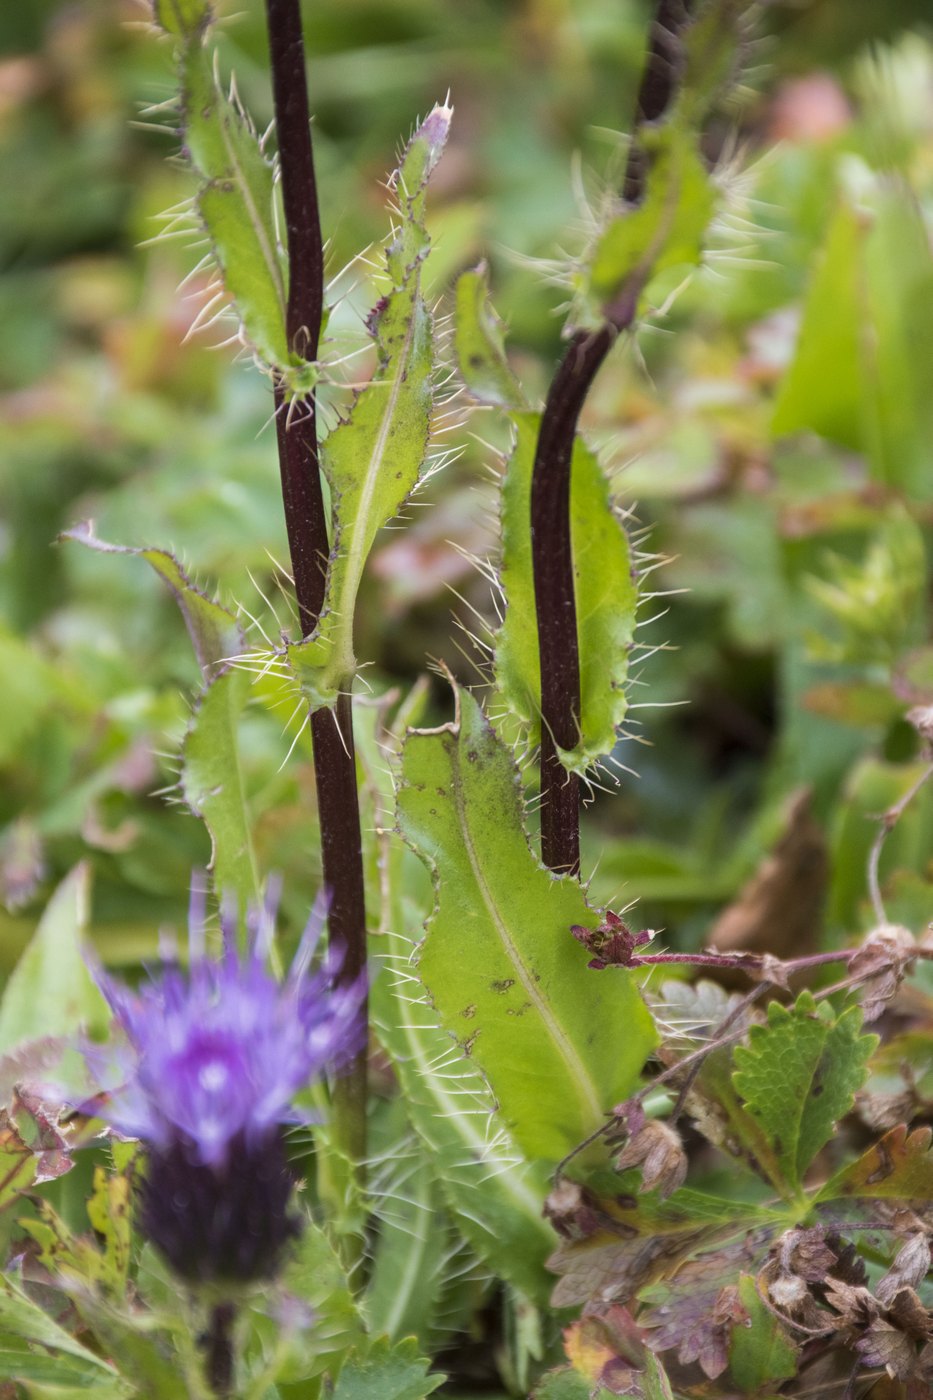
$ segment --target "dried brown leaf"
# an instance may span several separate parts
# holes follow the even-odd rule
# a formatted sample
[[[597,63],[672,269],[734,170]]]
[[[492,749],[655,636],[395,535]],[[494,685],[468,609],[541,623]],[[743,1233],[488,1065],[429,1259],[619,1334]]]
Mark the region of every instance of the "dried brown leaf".
[[[892,1378],[907,1379],[916,1373],[918,1359],[915,1346],[905,1334],[882,1318],[876,1318],[855,1343],[855,1349],[865,1367],[882,1366]]]
[[[909,1238],[902,1246],[889,1269],[879,1282],[875,1291],[879,1300],[887,1307],[902,1289],[915,1289],[926,1277],[931,1267],[931,1251],[929,1241],[924,1233],[917,1233]]]
[[[790,799],[780,839],[732,904],[721,914],[712,931],[710,942],[715,951],[755,951],[786,961],[811,950],[820,921],[828,877],[828,860],[824,832],[812,817],[812,792],[802,788]]]
[[[848,973],[861,981],[860,994],[865,1022],[870,1022],[878,1018],[889,1001],[893,998],[905,976],[912,970],[916,960],[917,945],[910,931],[901,925],[884,924],[871,931],[856,952],[848,961]]]
[[[657,1353],[676,1349],[678,1360],[685,1365],[696,1362],[711,1380],[726,1370],[732,1327],[747,1322],[748,1314],[740,1302],[735,1281],[740,1274],[756,1268],[767,1246],[769,1230],[756,1230],[743,1237],[702,1253],[682,1264],[664,1284],[663,1297],[639,1316],[639,1323],[649,1330],[649,1344]]]
[[[914,1289],[909,1286],[898,1291],[888,1306],[888,1320],[901,1331],[915,1340],[925,1342],[931,1338],[931,1315],[929,1309],[925,1308]]]
[[[650,1119],[630,1140],[616,1158],[615,1165],[619,1172],[639,1165],[642,1169],[642,1192],[657,1188],[662,1199],[666,1199],[683,1184],[687,1174],[688,1162],[678,1133],[666,1123]]]
[[[901,1091],[884,1093],[862,1092],[856,1096],[856,1105],[859,1116],[868,1127],[876,1131],[888,1130],[903,1122],[909,1122],[916,1114],[918,1106],[916,1093],[912,1088],[907,1087]]]

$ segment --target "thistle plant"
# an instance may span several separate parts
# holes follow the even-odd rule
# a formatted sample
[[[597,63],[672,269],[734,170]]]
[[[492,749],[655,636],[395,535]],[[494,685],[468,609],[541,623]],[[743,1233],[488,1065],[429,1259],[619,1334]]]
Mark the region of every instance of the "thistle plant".
[[[335,986],[341,955],[331,952],[325,966],[312,974],[307,969],[324,922],[319,908],[313,914],[287,977],[278,982],[266,967],[274,932],[274,909],[254,911],[247,953],[238,952],[236,918],[229,913],[222,919],[223,953],[218,960],[205,954],[203,891],[193,901],[188,968],[170,963],[137,993],[97,968],[95,976],[125,1040],[108,1058],[108,1070],[122,1069],[121,1082],[95,1105],[84,1105],[123,1135],[145,1143],[147,1156],[141,1195],[140,1227],[183,1280],[249,1284],[274,1272],[299,1223],[288,1210],[293,1180],[285,1159],[284,1125],[303,1120],[293,1101],[327,1070],[345,1069],[363,1040],[365,984]]]
[[[778,1397],[921,1400],[933,1382],[933,1297],[930,1293],[933,1069],[927,862],[933,697],[925,648],[927,565],[915,475],[891,480],[906,409],[839,426],[834,355],[888,345],[894,243],[918,284],[933,287],[921,213],[892,214],[892,172],[842,165],[847,200],[833,216],[795,353],[765,324],[791,365],[771,406],[772,370],[743,360],[741,393],[762,394],[725,421],[719,474],[652,504],[662,541],[684,518],[716,538],[709,590],[737,634],[763,626],[757,554],[779,553],[781,678],[788,700],[756,820],[738,840],[714,920],[717,820],[707,805],[692,823],[690,763],[677,772],[677,841],[615,832],[604,844],[609,877],[589,869],[597,823],[580,802],[628,765],[639,693],[678,674],[648,614],[654,569],[670,568],[612,469],[619,387],[662,329],[691,344],[705,277],[756,213],[732,140],[761,15],[742,0],[658,0],[647,29],[633,99],[568,254],[543,266],[566,297],[562,351],[539,400],[524,385],[488,263],[436,268],[432,185],[456,122],[456,90],[413,124],[388,182],[386,240],[335,273],[325,239],[339,219],[314,116],[319,65],[297,0],[264,0],[271,125],[261,134],[217,48],[219,13],[205,0],[152,0],[153,30],[173,56],[178,90],[161,106],[191,191],[166,231],[200,244],[205,323],[218,314],[264,385],[263,500],[272,498],[274,437],[288,565],[274,565],[289,622],[230,605],[158,543],[108,544],[86,523],[61,537],[98,553],[115,577],[142,558],[178,604],[201,673],[169,791],[207,829],[209,879],[194,881],[186,956],[162,935],[162,967],[138,973],[139,942],[92,954],[87,865],[60,884],[0,999],[0,1068],[8,1099],[0,1124],[8,1267],[0,1280],[0,1378],[18,1400],[69,1394],[286,1400],[419,1400],[438,1390],[551,1400],[774,1400]],[[371,665],[362,613],[370,558],[453,449],[442,442],[451,422],[508,445],[494,465],[498,536],[471,595],[480,683],[470,688],[445,660],[407,689]],[[768,492],[743,457],[752,419],[836,436],[846,453],[827,500],[795,460],[768,462]],[[648,868],[680,890],[682,925],[656,929],[627,895]],[[872,335],[822,341],[828,305],[857,288],[877,322]],[[859,450],[874,472],[858,499],[837,500]],[[747,569],[735,594],[715,592],[732,567],[730,539]],[[286,707],[298,729],[293,745],[266,721]],[[863,260],[839,282],[840,247]],[[842,733],[870,714],[860,750]],[[93,848],[117,858],[120,829]],[[822,832],[833,790],[833,849]]]

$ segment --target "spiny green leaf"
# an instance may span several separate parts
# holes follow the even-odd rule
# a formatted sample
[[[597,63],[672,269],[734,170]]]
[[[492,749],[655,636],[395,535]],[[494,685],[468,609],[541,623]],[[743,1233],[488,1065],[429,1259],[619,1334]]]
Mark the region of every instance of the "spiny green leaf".
[[[571,523],[581,676],[580,743],[571,751],[560,754],[563,764],[573,771],[584,772],[595,760],[611,752],[627,708],[625,686],[634,631],[638,594],[627,533],[612,508],[607,481],[594,455],[578,437],[574,445],[571,473]],[[515,413],[516,441],[503,484],[501,577],[507,603],[505,619],[496,639],[496,679],[509,707],[525,725],[532,744],[540,741],[540,676],[529,527],[531,480],[540,417],[532,413]]]
[[[455,295],[454,348],[461,375],[471,396],[480,403],[508,408],[525,408],[525,396],[506,359],[502,326],[489,299],[487,269],[484,263],[475,269],[464,273],[457,279]]]
[[[205,821],[211,835],[213,880],[217,891],[235,893],[241,907],[259,901],[260,883],[240,765],[238,731],[239,719],[249,695],[248,677],[240,670],[224,670],[203,692],[186,734],[182,750],[181,789],[191,810]]]
[[[392,1347],[386,1338],[381,1338],[368,1346],[365,1351],[352,1355],[343,1367],[333,1393],[333,1400],[422,1400],[439,1388],[445,1378],[442,1374],[429,1374],[431,1362],[419,1355],[416,1342],[411,1337]]]
[[[683,68],[679,91],[673,115],[695,128],[700,126],[710,108],[734,78],[750,33],[750,18],[755,8],[753,0],[707,0],[683,34]]]
[[[274,171],[233,89],[225,96],[199,32],[188,39],[182,58],[182,70],[185,149],[202,182],[196,202],[226,288],[234,300],[247,340],[266,363],[286,373],[302,364],[289,351],[285,322],[286,276],[283,256],[277,241],[274,218]]]
[[[278,1384],[299,1383],[320,1376],[350,1348],[360,1342],[363,1332],[362,1322],[342,1265],[325,1232],[306,1217],[299,1242],[282,1278],[282,1286],[310,1308],[313,1317],[309,1324],[294,1329],[274,1378]],[[267,1310],[258,1305],[250,1314],[255,1338],[260,1344],[257,1351],[267,1356],[273,1351],[282,1331],[282,1323],[269,1316]]]
[[[436,874],[436,902],[417,968],[441,1020],[488,1078],[508,1130],[529,1159],[557,1160],[595,1128],[612,1105],[627,1095],[656,1039],[652,1020],[629,973],[594,978],[568,931],[573,924],[595,925],[597,917],[587,906],[578,882],[553,878],[532,856],[523,833],[518,779],[510,753],[495,736],[471,695],[461,692],[458,719],[436,731],[411,731],[404,745],[398,811],[402,832]]]
[[[261,893],[240,766],[238,723],[250,693],[246,673],[231,667],[231,662],[246,646],[242,630],[234,615],[196,586],[171,552],[153,547],[135,548],[113,545],[98,539],[85,524],[63,535],[100,552],[144,558],[167,585],[180,607],[206,684],[182,744],[181,790],[191,810],[205,821],[212,838],[212,867],[216,890],[235,895],[241,907],[257,902]]]
[[[427,1149],[458,1227],[477,1254],[496,1274],[535,1301],[545,1303],[553,1282],[543,1266],[554,1244],[553,1233],[541,1213],[550,1178],[544,1165],[521,1162],[510,1138],[504,1133],[492,1138],[486,1127],[496,1105],[474,1061],[462,1054],[446,1032],[436,1024],[437,1016],[414,971],[412,944],[401,935],[386,933],[377,945],[377,959],[385,963],[371,990],[372,1012],[379,1039],[391,1055],[414,1128]]]
[[[710,177],[698,152],[694,135],[679,125],[668,125],[652,137],[648,148],[652,158],[643,201],[633,209],[624,209],[600,232],[580,274],[581,291],[587,300],[603,305],[611,303],[626,284],[634,280],[639,286],[670,267],[686,264],[695,265],[700,261],[704,235],[714,210],[715,196]]]
[[[363,826],[374,835],[364,836],[371,873],[372,907],[379,910],[379,936],[371,940],[376,972],[370,991],[372,1021],[381,1043],[392,1058],[410,1121],[431,1163],[460,1233],[494,1274],[537,1303],[545,1304],[553,1282],[543,1266],[553,1246],[553,1233],[541,1213],[550,1178],[543,1164],[521,1162],[515,1145],[503,1129],[493,1136],[487,1128],[496,1105],[480,1070],[437,1024],[437,1015],[415,970],[415,942],[402,931],[420,928],[430,908],[422,864],[392,829],[395,798],[391,772],[386,767],[386,744],[397,759],[397,741],[376,727],[376,711],[364,708],[356,718],[357,751],[365,771],[364,799],[373,802]],[[419,721],[427,694],[422,687],[411,695],[396,720],[398,726]]]
[[[906,1125],[899,1125],[886,1134],[880,1141],[854,1162],[843,1168],[822,1187],[816,1199],[821,1202],[850,1197],[912,1200],[928,1203],[933,1197],[933,1130],[923,1126],[909,1133]]]
[[[90,869],[83,863],[76,866],[55,891],[29,944],[22,954],[6,986],[0,1004],[0,1052],[23,1041],[49,1035],[62,1035],[81,1029],[101,1031],[110,1023],[110,1012],[88,971],[81,947],[88,921]]]
[[[176,557],[167,550],[151,547],[131,547],[111,544],[95,536],[87,522],[61,534],[61,539],[77,542],[100,553],[143,558],[169,588],[181,610],[205,683],[212,680],[220,667],[242,652],[245,644],[242,629],[232,613],[194,584]]]
[[[202,34],[211,22],[212,16],[210,5],[204,0],[154,0],[153,8],[155,21],[168,33],[180,38],[188,38]]]
[[[129,1387],[121,1387],[120,1378],[114,1368],[72,1337],[23,1292],[9,1273],[0,1276],[0,1365],[12,1364],[12,1369],[1,1371],[3,1375],[55,1384],[113,1389],[116,1393],[129,1394]]]
[[[321,460],[331,488],[335,521],[333,547],[329,563],[324,608],[315,634],[288,648],[289,658],[313,709],[332,704],[354,676],[353,624],[356,599],[366,560],[378,531],[396,516],[423,474],[429,442],[433,397],[433,322],[421,292],[421,268],[430,247],[425,225],[426,184],[444,149],[451,113],[447,107],[436,107],[411,139],[394,181],[402,218],[385,254],[391,289],[371,315],[378,357],[375,377],[356,397],[348,418],[331,433],[322,446]]]
[[[748,1111],[765,1134],[775,1154],[781,1177],[773,1184],[789,1196],[797,1194],[807,1168],[831,1136],[838,1121],[851,1109],[855,1094],[864,1081],[867,1059],[877,1044],[877,1036],[860,1034],[862,1019],[861,1009],[852,1006],[836,1018],[827,1004],[818,1007],[811,993],[803,992],[789,1010],[776,1001],[769,1004],[767,1025],[750,1027],[748,1045],[735,1048],[733,1082]]]
[[[372,1335],[386,1335],[392,1342],[414,1334],[425,1349],[431,1338],[451,1246],[451,1233],[446,1223],[438,1174],[439,1164],[418,1146],[400,1153],[388,1185],[373,1193],[380,1224],[366,1296],[367,1318]]]
[[[739,1302],[748,1314],[748,1322],[733,1325],[729,1355],[730,1372],[744,1394],[758,1393],[764,1385],[773,1388],[777,1383],[795,1376],[797,1368],[797,1351],[785,1330],[760,1299],[754,1276],[742,1274],[737,1282]]]

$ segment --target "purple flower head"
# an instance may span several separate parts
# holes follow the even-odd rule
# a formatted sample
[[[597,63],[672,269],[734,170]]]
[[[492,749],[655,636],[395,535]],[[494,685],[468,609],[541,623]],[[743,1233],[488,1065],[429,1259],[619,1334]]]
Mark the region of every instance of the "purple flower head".
[[[274,927],[275,894],[250,915],[248,950],[237,951],[235,918],[229,911],[222,916],[223,950],[216,960],[204,952],[204,884],[193,882],[187,971],[172,959],[139,990],[132,990],[98,968],[94,974],[126,1040],[116,1051],[122,1086],[96,1101],[93,1109],[123,1134],[143,1140],[149,1160],[142,1210],[143,1229],[185,1277],[258,1277],[270,1272],[294,1226],[286,1213],[292,1182],[285,1161],[282,1125],[309,1120],[295,1108],[294,1097],[328,1069],[340,1069],[362,1047],[365,1031],[361,1012],[364,985],[336,986],[341,959],[329,953],[315,971],[309,966],[325,919],[321,900],[315,906],[290,971],[282,981],[268,973],[266,963]]]

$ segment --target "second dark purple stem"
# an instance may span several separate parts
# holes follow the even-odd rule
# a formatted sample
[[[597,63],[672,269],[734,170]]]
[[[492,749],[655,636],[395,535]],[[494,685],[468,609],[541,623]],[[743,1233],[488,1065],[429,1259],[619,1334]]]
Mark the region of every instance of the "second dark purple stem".
[[[324,304],[324,256],[311,139],[303,38],[298,0],[266,0],[275,114],[288,251],[289,280],[286,325],[289,346],[295,355],[310,361],[317,359]],[[314,710],[310,718],[319,815],[324,883],[330,898],[329,925],[331,944],[344,955],[339,978],[346,983],[355,982],[366,967],[366,939],[364,877],[351,700],[348,694],[341,696],[334,710]],[[323,605],[330,544],[321,482],[314,392],[289,405],[281,382],[275,385],[276,428],[285,519],[302,635],[314,632]],[[364,1049],[337,1086],[335,1127],[351,1159],[360,1164],[366,1152],[366,1053]]]
[[[632,324],[646,275],[640,271],[606,311],[604,325],[594,332],[579,332],[572,337],[547,394],[536,448],[531,487],[531,544],[541,683],[541,850],[543,863],[558,873],[580,874],[579,822],[580,780],[560,762],[558,751],[575,749],[580,737],[580,669],[571,529],[571,467],[574,442],[581,410],[594,380],[617,336]],[[639,127],[664,115],[676,91],[679,72],[680,34],[689,21],[694,0],[659,0],[654,17],[637,101],[635,127],[623,182],[623,197],[633,206],[642,200],[648,163],[636,139]]]

